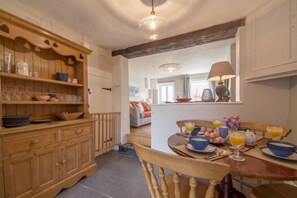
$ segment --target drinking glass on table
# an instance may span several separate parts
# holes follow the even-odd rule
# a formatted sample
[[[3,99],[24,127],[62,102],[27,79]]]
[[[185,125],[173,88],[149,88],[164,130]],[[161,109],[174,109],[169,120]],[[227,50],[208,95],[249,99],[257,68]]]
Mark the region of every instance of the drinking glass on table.
[[[282,127],[274,126],[267,126],[267,132],[270,138],[274,140],[281,139],[282,134],[283,130],[283,128]]]
[[[237,161],[244,161],[245,159],[244,157],[240,156],[240,154],[239,149],[241,145],[245,143],[245,132],[243,131],[230,131],[229,134],[229,139],[230,143],[234,146],[234,153],[231,155],[229,155],[230,158]]]
[[[185,126],[186,130],[185,132],[188,134],[190,134],[193,130],[195,126],[195,123],[193,122],[185,122]]]
[[[215,120],[213,120],[213,127],[217,130],[215,131],[219,132],[218,129],[218,128],[222,126],[222,121],[217,119]]]

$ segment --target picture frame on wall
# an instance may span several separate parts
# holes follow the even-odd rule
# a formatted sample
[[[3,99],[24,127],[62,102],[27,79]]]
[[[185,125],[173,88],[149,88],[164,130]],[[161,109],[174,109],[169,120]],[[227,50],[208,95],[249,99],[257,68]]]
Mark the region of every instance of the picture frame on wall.
[[[139,95],[139,88],[137,86],[129,85],[129,96],[138,97]]]

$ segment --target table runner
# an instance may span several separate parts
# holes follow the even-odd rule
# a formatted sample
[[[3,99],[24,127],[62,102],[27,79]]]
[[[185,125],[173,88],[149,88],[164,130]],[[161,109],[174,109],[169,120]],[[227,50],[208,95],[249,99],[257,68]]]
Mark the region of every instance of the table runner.
[[[199,153],[192,151],[188,150],[185,145],[177,145],[179,146],[175,146],[171,148],[178,153],[181,153],[179,154],[183,155],[193,158],[197,159],[201,159],[206,160],[205,157],[211,155],[212,153],[203,154],[205,153]],[[212,161],[216,160],[220,158],[227,157],[225,156],[218,156],[214,157],[208,160]],[[225,149],[219,148],[217,146],[217,151],[215,152],[220,152],[224,150]],[[230,151],[226,151],[229,152],[226,154],[231,154],[231,152]]]

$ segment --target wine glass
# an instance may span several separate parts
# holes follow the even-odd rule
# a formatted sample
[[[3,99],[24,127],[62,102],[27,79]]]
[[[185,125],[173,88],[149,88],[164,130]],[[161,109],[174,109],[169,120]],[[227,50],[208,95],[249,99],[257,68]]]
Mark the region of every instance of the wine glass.
[[[193,131],[195,124],[194,122],[185,122],[185,124],[186,132],[185,130],[186,134],[189,134]]]
[[[282,135],[283,129],[282,127],[274,126],[267,126],[267,132],[270,138],[274,140],[280,139]]]
[[[244,157],[240,156],[240,154],[239,149],[242,144],[244,144],[245,140],[245,132],[243,131],[230,131],[229,135],[229,139],[231,143],[234,147],[234,153],[231,155],[229,155],[230,158],[237,161],[244,161],[245,159]]]
[[[218,133],[218,128],[222,126],[222,121],[217,119],[216,119],[214,120],[213,121],[213,126],[216,130]]]

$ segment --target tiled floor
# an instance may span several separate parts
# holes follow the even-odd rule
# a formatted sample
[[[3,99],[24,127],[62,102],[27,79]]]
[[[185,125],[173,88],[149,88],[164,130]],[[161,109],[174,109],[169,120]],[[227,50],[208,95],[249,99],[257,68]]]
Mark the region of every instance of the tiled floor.
[[[146,183],[140,163],[138,158],[118,153],[117,151],[112,151],[108,153],[100,156],[96,158],[97,166],[97,172],[89,177],[88,178],[84,178],[75,185],[68,189],[64,190],[57,195],[57,198],[124,198],[150,198],[149,192],[147,188]]]

